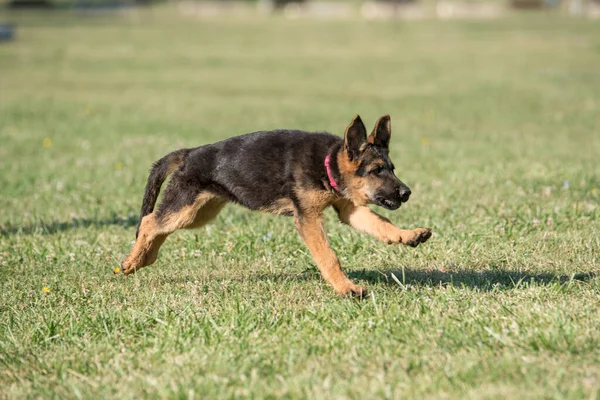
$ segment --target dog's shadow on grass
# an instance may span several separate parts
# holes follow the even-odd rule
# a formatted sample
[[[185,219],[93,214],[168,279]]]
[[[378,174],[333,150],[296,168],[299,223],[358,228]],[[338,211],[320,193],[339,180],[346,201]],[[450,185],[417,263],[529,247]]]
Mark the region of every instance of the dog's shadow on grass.
[[[561,285],[571,282],[586,282],[600,276],[600,270],[569,275],[565,274],[545,273],[529,273],[510,270],[504,270],[500,268],[491,270],[478,270],[467,268],[461,268],[454,266],[452,271],[430,270],[419,270],[408,268],[400,268],[383,271],[365,270],[348,271],[347,276],[356,283],[364,286],[368,289],[368,285],[381,285],[415,287],[448,287],[469,288],[483,291],[502,290],[508,290],[528,287],[530,285],[542,286]],[[279,282],[308,281],[322,281],[322,278],[316,268],[299,273],[263,273],[232,279],[236,281],[246,281],[250,280],[258,282],[271,281]],[[188,277],[182,279],[187,281],[192,278]]]
[[[50,235],[74,229],[83,228],[112,226],[110,225],[120,226],[127,228],[138,225],[138,216],[120,216],[115,215],[102,219],[74,218],[70,221],[53,221],[49,222],[41,221],[35,224],[19,225],[14,225],[0,226],[0,237],[4,237],[14,235],[31,235],[35,234],[46,235]]]
[[[502,269],[479,271],[471,269],[461,269],[452,271],[403,269],[383,271],[352,271],[348,273],[349,277],[358,283],[361,281],[376,284],[423,286],[433,287],[438,286],[445,286],[466,287],[485,291],[514,289],[528,285],[542,285],[563,284],[574,281],[585,282],[600,276],[600,271],[585,272],[571,275],[548,273],[528,273]]]

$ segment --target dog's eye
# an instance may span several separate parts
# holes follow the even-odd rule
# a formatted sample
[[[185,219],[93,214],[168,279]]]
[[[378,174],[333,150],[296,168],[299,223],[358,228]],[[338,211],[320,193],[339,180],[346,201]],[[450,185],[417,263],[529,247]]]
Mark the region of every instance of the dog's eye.
[[[382,172],[383,171],[383,167],[379,166],[380,167],[377,167],[372,170],[371,169],[371,173],[376,175]]]

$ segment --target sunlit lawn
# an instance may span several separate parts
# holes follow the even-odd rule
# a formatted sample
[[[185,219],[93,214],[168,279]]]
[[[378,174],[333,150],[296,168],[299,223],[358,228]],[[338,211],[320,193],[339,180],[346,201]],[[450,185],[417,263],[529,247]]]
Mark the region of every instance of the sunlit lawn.
[[[1,14],[17,24],[17,40],[0,46],[0,397],[113,398],[154,397],[251,398],[598,398],[600,386],[600,279],[593,274],[599,270],[600,223],[600,24],[550,15],[529,15],[485,22],[390,21],[386,22],[285,20],[280,18],[188,20],[156,11],[132,17],[85,17],[59,13],[31,17]],[[392,114],[392,156],[399,176],[414,191],[410,202],[397,212],[379,211],[403,228],[431,227],[436,235],[419,249],[389,247],[339,224],[333,212],[326,215],[329,238],[350,277],[373,293],[365,302],[338,297],[321,279],[290,218],[267,216],[229,205],[208,228],[176,233],[167,241],[156,264],[129,278],[113,273],[131,246],[148,169],[153,161],[175,148],[201,145],[246,132],[285,127],[341,133],[356,112],[371,126],[381,114]]]

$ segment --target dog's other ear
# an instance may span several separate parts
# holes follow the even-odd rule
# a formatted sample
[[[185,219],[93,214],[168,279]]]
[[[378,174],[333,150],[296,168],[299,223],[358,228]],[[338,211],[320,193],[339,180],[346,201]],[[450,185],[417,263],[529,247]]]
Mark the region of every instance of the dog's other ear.
[[[361,146],[366,142],[367,138],[366,128],[359,115],[357,114],[345,131],[344,144],[345,149],[348,155],[350,160],[355,159],[359,154]]]
[[[368,138],[368,142],[382,148],[388,149],[391,135],[391,120],[389,115],[385,115],[380,117],[376,123],[374,129],[371,134]]]

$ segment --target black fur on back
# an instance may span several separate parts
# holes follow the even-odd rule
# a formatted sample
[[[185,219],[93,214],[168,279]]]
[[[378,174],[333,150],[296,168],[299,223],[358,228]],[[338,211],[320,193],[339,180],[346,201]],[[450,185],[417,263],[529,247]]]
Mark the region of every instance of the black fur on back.
[[[207,191],[227,200],[240,204],[252,210],[264,209],[274,204],[278,199],[289,199],[297,205],[297,189],[308,190],[331,190],[324,164],[326,156],[331,153],[331,166],[335,176],[339,179],[337,164],[337,153],[343,148],[343,138],[327,133],[312,133],[296,130],[275,130],[257,132],[235,137],[216,143],[188,150],[182,163],[173,175],[157,213],[161,215],[176,211],[187,205],[192,204],[200,192]],[[161,159],[151,173],[142,210],[142,216],[151,211],[157,196],[160,185],[164,179],[164,171]]]

